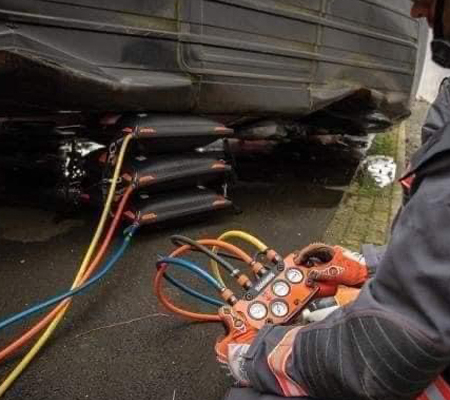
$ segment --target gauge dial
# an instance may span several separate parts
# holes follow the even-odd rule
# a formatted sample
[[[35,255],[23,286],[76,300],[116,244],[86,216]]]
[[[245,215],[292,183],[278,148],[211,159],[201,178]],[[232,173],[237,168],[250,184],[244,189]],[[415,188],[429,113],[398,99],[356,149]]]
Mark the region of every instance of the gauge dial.
[[[254,302],[249,308],[249,313],[250,317],[256,320],[260,320],[264,319],[267,315],[268,313],[267,307],[263,304],[258,302]]]
[[[281,301],[275,301],[271,306],[271,311],[273,315],[279,318],[285,317],[289,312],[289,310],[288,306],[285,302]]]
[[[294,268],[290,268],[286,273],[286,276],[288,280],[292,283],[297,284],[302,282],[304,277],[302,272],[298,269]]]
[[[279,297],[283,297],[287,296],[290,292],[290,287],[288,283],[284,281],[278,281],[274,283],[272,289],[275,295]]]

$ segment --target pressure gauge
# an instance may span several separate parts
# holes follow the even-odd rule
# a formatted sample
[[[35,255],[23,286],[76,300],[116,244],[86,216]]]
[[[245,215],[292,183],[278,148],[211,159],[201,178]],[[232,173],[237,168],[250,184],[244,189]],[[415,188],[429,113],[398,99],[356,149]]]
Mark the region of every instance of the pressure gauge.
[[[267,315],[268,311],[266,307],[263,303],[258,302],[254,302],[249,308],[249,313],[250,317],[256,320],[260,320],[264,319]]]
[[[274,283],[272,289],[274,293],[277,297],[283,297],[287,296],[290,292],[290,287],[288,283],[284,281],[278,281]]]
[[[271,304],[271,311],[273,315],[279,318],[285,317],[289,312],[289,308],[288,306],[285,302],[281,301],[277,301]]]
[[[294,268],[290,268],[286,273],[286,276],[288,280],[292,283],[297,284],[302,282],[304,277],[302,272],[298,269]]]

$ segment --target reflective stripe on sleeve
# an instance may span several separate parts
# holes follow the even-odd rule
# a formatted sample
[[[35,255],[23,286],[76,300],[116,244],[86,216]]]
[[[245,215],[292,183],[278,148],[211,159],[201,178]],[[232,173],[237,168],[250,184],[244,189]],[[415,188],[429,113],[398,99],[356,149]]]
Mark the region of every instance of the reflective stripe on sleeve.
[[[301,385],[293,381],[286,370],[288,360],[293,351],[293,345],[297,334],[302,327],[298,327],[290,330],[268,356],[268,364],[271,371],[275,377],[285,397],[298,397],[307,396],[306,392]]]
[[[436,381],[431,384],[416,400],[450,400],[450,387],[446,381],[440,376]]]

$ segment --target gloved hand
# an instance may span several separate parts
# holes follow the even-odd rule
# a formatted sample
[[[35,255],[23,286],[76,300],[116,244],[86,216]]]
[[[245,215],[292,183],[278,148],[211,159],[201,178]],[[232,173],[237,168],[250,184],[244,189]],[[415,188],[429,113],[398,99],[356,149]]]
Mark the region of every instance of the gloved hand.
[[[298,264],[311,269],[308,275],[310,285],[313,285],[317,282],[326,282],[338,285],[353,286],[359,287],[363,285],[369,277],[369,272],[363,256],[359,254],[338,246],[330,246],[322,244],[311,244],[297,254],[294,261]]]
[[[302,323],[306,324],[321,321],[328,317],[332,313],[339,308],[353,302],[359,296],[360,290],[356,288],[343,286],[339,286],[336,295],[332,297],[327,297],[314,300],[308,304],[308,305],[302,312]]]
[[[227,366],[238,385],[247,387],[251,384],[248,379],[247,374],[243,367],[245,361],[244,356],[250,347],[258,332],[256,329],[247,324],[245,318],[237,313],[230,307],[224,306],[219,311],[219,315],[222,319],[227,331],[227,335],[216,342],[215,349],[218,362]]]

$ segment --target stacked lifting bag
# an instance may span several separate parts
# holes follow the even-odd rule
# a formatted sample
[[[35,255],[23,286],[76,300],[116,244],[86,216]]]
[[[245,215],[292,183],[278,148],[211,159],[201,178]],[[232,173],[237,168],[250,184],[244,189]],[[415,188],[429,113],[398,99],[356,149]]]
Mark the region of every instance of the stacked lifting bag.
[[[135,139],[122,169],[117,201],[120,197],[121,188],[133,183],[135,192],[124,215],[129,222],[150,225],[186,217],[201,216],[230,208],[233,203],[223,195],[223,188],[230,179],[232,168],[224,160],[196,151],[197,147],[204,146],[230,135],[233,131],[216,122],[201,117],[164,115],[158,116],[143,114],[135,117],[125,116],[117,122],[116,126],[122,134],[133,134]],[[103,176],[108,156],[106,152],[99,152],[94,156],[91,171],[99,179]],[[84,198],[97,202],[102,196],[97,192],[85,192]]]

